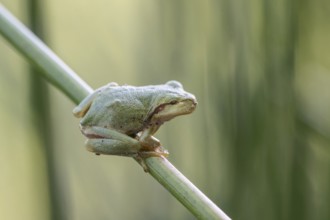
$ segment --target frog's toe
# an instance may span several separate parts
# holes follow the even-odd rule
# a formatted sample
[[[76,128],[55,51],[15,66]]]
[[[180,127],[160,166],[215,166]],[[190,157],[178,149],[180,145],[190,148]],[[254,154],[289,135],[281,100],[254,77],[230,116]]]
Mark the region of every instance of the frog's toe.
[[[162,156],[166,157],[170,154],[169,153],[166,149],[161,146],[158,147],[151,150],[143,150],[138,152],[139,156],[143,158],[154,157],[162,157]]]

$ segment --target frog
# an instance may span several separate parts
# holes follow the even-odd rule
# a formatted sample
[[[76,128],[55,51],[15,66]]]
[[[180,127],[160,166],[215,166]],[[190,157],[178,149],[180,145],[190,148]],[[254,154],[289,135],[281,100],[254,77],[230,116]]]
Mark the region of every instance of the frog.
[[[154,156],[159,157],[166,157],[168,152],[154,135],[163,123],[169,121],[177,116],[190,114],[195,110],[197,103],[196,97],[185,90],[180,82],[172,80],[164,84],[143,86],[119,85],[113,82],[99,88],[82,100],[80,104],[73,109],[73,115],[80,119],[80,129],[83,135],[87,137],[86,143],[85,143],[87,150],[98,155],[114,155],[132,157],[136,159],[139,163],[145,158]],[[146,172],[145,165],[143,166]]]

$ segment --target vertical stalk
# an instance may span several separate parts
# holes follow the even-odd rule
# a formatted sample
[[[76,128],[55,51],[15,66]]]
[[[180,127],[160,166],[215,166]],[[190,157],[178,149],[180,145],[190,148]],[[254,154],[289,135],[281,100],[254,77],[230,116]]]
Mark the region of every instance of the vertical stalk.
[[[45,159],[45,169],[48,186],[47,186],[49,198],[49,215],[51,220],[63,219],[63,212],[59,200],[59,196],[61,192],[57,183],[55,162],[54,159],[53,145],[51,131],[50,109],[49,108],[50,103],[49,100],[49,93],[48,86],[40,73],[41,70],[30,64],[29,71],[30,72],[29,79],[29,84],[30,114],[33,128],[39,136],[42,155]],[[42,39],[44,40],[44,29],[42,15],[42,2],[39,0],[28,0],[28,18],[31,30]]]

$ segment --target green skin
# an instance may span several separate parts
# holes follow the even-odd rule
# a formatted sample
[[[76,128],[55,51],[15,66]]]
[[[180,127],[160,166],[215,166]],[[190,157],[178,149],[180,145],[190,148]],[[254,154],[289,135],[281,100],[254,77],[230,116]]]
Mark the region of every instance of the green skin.
[[[86,142],[87,150],[98,154],[116,155],[133,157],[141,161],[141,158],[153,156],[167,156],[168,152],[161,147],[160,143],[156,138],[152,136],[165,121],[168,121],[177,116],[182,115],[189,114],[194,111],[197,104],[195,96],[183,90],[182,85],[176,81],[170,81],[163,85],[156,85],[137,87],[127,85],[121,86],[115,83],[111,83],[98,89],[93,93],[87,97],[73,110],[73,114],[78,118],[82,118],[80,122],[82,132],[88,139]]]

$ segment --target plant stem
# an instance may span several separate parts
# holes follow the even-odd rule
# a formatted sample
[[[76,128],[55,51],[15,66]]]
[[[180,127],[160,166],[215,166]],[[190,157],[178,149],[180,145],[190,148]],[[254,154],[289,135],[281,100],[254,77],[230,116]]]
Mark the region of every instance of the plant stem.
[[[217,206],[195,186],[164,157],[148,157],[145,161],[149,169],[150,174],[169,191],[174,196],[189,210],[199,219],[218,219],[229,220],[230,218]]]
[[[10,43],[33,63],[37,65],[41,69],[40,73],[48,80],[63,92],[73,101],[77,104],[84,98],[93,91],[87,84],[40,40],[8,11],[0,4],[0,32]],[[144,160],[149,169],[149,173],[160,183],[188,209],[199,219],[231,219],[209,199],[182,174],[166,159],[161,157],[151,157]]]
[[[89,94],[93,91],[89,85],[85,82],[69,67],[50,49],[37,37],[0,4],[0,33],[18,50],[33,63],[41,69],[42,76],[44,77],[68,96],[73,102],[78,103]]]

